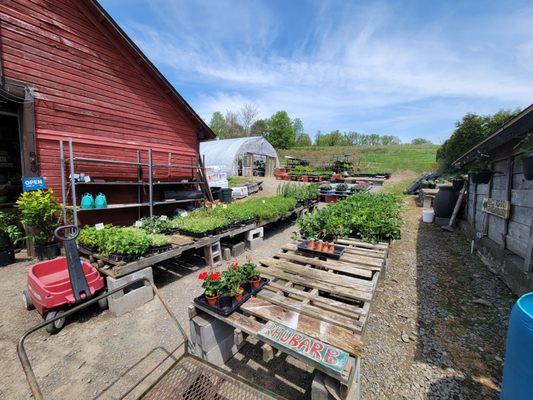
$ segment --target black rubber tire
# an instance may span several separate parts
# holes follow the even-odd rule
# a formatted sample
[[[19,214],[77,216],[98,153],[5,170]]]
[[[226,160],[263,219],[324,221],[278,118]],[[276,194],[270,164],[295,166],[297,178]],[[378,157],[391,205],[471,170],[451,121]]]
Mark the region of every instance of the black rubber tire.
[[[65,318],[61,318],[53,323],[46,325],[46,329],[48,333],[52,334],[56,334],[57,333],[64,327],[66,320]],[[49,320],[57,316],[62,314],[62,311],[51,311],[47,313],[45,317],[45,321]]]
[[[30,311],[34,309],[35,309],[35,307],[29,294],[26,290],[23,290],[22,295],[23,299],[23,303],[26,310]]]
[[[107,297],[101,299],[97,302],[99,307],[101,310],[105,310],[108,309],[108,301]]]

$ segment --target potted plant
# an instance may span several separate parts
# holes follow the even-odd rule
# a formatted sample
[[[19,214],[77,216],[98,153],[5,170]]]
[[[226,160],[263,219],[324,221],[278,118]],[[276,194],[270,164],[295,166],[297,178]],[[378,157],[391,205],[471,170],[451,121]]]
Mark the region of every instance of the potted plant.
[[[242,301],[243,289],[241,286],[242,280],[243,282],[243,277],[238,264],[236,261],[229,265],[228,269],[222,273],[224,280],[226,286],[229,292],[229,295],[234,297],[237,302]]]
[[[203,272],[199,274],[198,278],[203,281],[202,286],[204,290],[204,294],[207,300],[209,305],[215,306],[217,301],[220,297],[222,288],[224,283],[221,279],[221,273],[217,271],[218,272]]]
[[[453,190],[456,191],[457,191],[461,190],[464,184],[464,180],[462,175],[458,174],[457,174],[449,177],[450,182],[451,180]]]
[[[335,189],[337,193],[339,193],[343,194],[348,193],[348,185],[344,183],[340,183],[338,184],[337,184]]]
[[[253,264],[249,258],[246,263],[243,264],[240,268],[244,277],[250,284],[253,288],[259,288],[260,284],[260,275],[258,271],[257,270],[257,266],[254,262]]]
[[[494,173],[489,167],[488,162],[488,155],[480,155],[480,158],[473,164],[471,172],[472,178],[473,183],[480,184],[485,184],[489,182]]]
[[[13,263],[15,260],[15,245],[19,242],[23,240],[23,235],[18,222],[17,216],[13,213],[4,212],[0,211],[0,266],[4,266]]]
[[[20,221],[26,228],[28,233],[28,237],[32,240],[35,252],[39,260],[44,260],[54,258],[59,255],[59,244],[54,242],[53,231],[58,225],[58,214],[61,209],[60,205],[54,197],[52,189],[23,192],[15,204],[20,213]]]
[[[324,183],[319,186],[319,188],[320,192],[325,193],[329,193],[332,189],[332,188],[331,184],[327,183]]]

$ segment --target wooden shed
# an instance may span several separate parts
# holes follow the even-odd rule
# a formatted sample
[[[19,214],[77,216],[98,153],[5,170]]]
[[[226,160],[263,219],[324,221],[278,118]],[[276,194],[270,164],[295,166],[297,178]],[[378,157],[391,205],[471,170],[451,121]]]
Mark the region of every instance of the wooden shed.
[[[215,138],[213,132],[97,2],[92,0],[13,0],[0,3],[0,184],[5,189],[0,201],[5,206],[10,206],[20,191],[20,177],[43,176],[59,198],[61,193],[60,140],[65,142],[64,159],[68,158],[67,143],[71,139],[73,152],[77,158],[76,170],[99,180],[132,182],[131,187],[125,184],[119,189],[108,184],[104,189],[94,186],[78,190],[78,196],[86,190],[94,192],[105,190],[109,203],[124,203],[138,198],[139,191],[135,183],[147,177],[148,152],[152,151],[155,181],[179,182],[184,179],[196,180],[200,140]],[[144,211],[133,208],[119,212],[104,211],[96,219],[125,220]],[[125,163],[83,162],[83,158],[117,161]],[[147,192],[143,182],[140,192]]]
[[[518,294],[533,290],[533,182],[525,179],[523,171],[522,156],[526,149],[533,149],[533,140],[529,140],[533,133],[533,104],[525,109],[498,131],[460,157],[453,165],[466,168],[481,156],[488,157],[490,168],[495,172],[487,184],[476,184],[470,179],[463,228],[474,242],[480,256],[491,269],[498,272],[513,291]]]

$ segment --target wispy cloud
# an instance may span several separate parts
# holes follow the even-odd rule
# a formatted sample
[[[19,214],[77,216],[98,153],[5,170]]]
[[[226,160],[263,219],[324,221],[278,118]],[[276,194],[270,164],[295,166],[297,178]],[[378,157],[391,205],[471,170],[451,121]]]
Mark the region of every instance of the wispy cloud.
[[[414,7],[398,7],[397,3],[301,2],[300,7],[305,8],[305,22],[298,15],[259,1],[186,1],[171,2],[154,1],[149,3],[157,19],[157,25],[128,19],[126,30],[154,62],[164,70],[175,85],[195,85],[195,93],[190,103],[208,120],[213,111],[238,108],[243,102],[253,102],[261,108],[264,117],[281,108],[301,118],[309,131],[339,129],[361,130],[397,134],[406,139],[421,135],[437,140],[466,111],[491,112],[503,107],[525,106],[533,101],[533,82],[530,78],[533,67],[533,31],[529,28],[533,15],[533,7],[515,6],[503,15],[499,9],[471,18],[462,14],[465,10],[448,9],[435,16],[428,11],[427,19],[419,10],[412,15],[404,13]]]

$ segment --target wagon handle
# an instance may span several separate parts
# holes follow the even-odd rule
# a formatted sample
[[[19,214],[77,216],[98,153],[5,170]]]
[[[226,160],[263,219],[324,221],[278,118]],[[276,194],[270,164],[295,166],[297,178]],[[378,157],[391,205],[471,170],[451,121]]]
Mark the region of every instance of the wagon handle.
[[[65,318],[82,310],[104,298],[106,298],[136,283],[142,282],[151,286],[154,293],[158,298],[171,318],[175,323],[185,342],[188,346],[188,338],[183,328],[173,313],[168,305],[163,299],[154,283],[147,278],[141,278],[114,289],[109,292],[105,292],[95,297],[60,314],[55,317],[34,326],[26,331],[19,340],[17,347],[17,353],[23,368],[30,389],[35,400],[44,400],[41,390],[24,347],[24,343],[27,337],[31,334],[51,323],[61,318]]]
[[[66,226],[61,226],[56,228],[54,231],[54,237],[58,240],[62,242],[74,239],[79,235],[80,231],[78,227],[74,225],[64,225]],[[64,233],[70,228],[71,232],[72,233],[68,234]],[[62,234],[59,233],[61,232]]]

